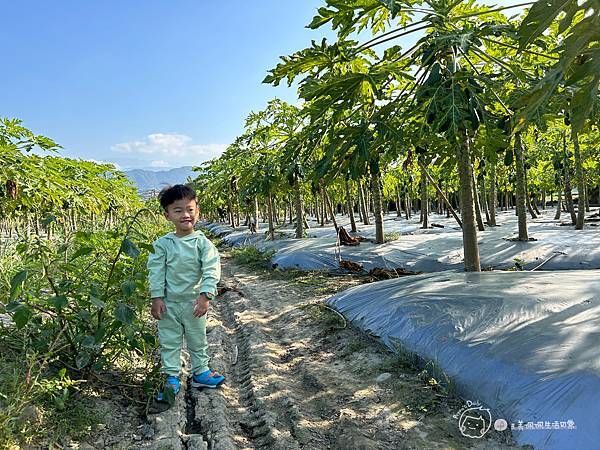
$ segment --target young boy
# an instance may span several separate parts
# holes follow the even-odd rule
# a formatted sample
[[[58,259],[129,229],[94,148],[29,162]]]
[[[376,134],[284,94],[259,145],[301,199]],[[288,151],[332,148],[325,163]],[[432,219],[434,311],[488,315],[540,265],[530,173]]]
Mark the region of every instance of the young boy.
[[[191,187],[184,185],[175,185],[161,190],[159,198],[165,217],[175,226],[175,230],[156,240],[153,244],[155,252],[149,255],[148,263],[150,291],[152,299],[151,315],[158,320],[158,333],[161,352],[162,371],[166,376],[166,387],[171,388],[175,394],[179,393],[181,364],[180,355],[184,335],[190,356],[192,368],[192,387],[216,388],[224,381],[224,377],[216,372],[209,370],[206,331],[206,315],[210,302],[217,293],[217,284],[220,278],[220,257],[215,247],[202,232],[193,230],[199,214],[195,191]],[[164,396],[162,391],[157,400],[163,400]]]

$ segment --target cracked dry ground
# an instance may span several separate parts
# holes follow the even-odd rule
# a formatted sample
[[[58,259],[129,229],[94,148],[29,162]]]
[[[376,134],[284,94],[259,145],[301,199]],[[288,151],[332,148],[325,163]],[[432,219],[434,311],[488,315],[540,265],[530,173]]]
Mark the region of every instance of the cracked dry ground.
[[[335,292],[360,283],[354,277],[256,271],[237,265],[229,257],[224,257],[221,294],[211,307],[208,330],[212,366],[227,376],[227,382],[218,390],[197,390],[188,388],[174,409],[158,418],[155,447],[227,449],[254,448],[293,449],[353,449],[514,448],[509,433],[490,432],[481,440],[469,439],[461,436],[454,415],[463,405],[459,399],[445,394],[417,369],[391,354],[383,345],[351,326],[342,327],[342,320],[334,313],[317,305]],[[166,436],[176,428],[180,429],[179,436]]]

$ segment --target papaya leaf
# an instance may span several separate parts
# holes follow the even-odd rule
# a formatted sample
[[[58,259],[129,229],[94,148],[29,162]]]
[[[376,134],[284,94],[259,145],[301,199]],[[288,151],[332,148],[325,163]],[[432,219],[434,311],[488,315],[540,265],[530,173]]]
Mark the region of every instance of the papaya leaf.
[[[124,239],[121,244],[121,248],[122,252],[133,259],[135,259],[140,255],[140,251],[136,245],[133,242],[128,239]]]
[[[25,305],[20,305],[14,312],[12,315],[12,318],[17,328],[20,329],[24,327],[29,321],[33,315],[33,311]]]
[[[12,279],[10,285],[10,291],[9,300],[11,301],[17,298],[17,296],[21,293],[23,285],[29,274],[27,270],[24,270],[17,273]]]
[[[115,310],[114,315],[116,319],[120,322],[124,324],[132,324],[135,318],[135,312],[128,304],[120,303]]]

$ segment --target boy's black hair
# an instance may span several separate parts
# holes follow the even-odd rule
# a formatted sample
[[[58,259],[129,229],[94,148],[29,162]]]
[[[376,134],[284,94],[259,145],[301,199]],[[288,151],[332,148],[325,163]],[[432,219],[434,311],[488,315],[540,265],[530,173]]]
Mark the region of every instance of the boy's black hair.
[[[188,185],[177,184],[172,186],[167,187],[161,190],[158,196],[159,201],[163,209],[166,211],[168,206],[178,200],[184,199],[193,200],[197,200],[196,192],[193,188]]]

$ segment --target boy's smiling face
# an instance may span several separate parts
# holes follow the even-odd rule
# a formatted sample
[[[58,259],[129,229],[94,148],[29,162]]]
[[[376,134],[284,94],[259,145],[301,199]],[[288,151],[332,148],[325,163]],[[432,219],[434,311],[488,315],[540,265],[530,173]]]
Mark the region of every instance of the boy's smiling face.
[[[187,199],[183,199],[177,200],[168,206],[164,214],[167,219],[175,225],[177,236],[185,236],[193,233],[195,224],[198,218],[199,210],[195,199]]]

